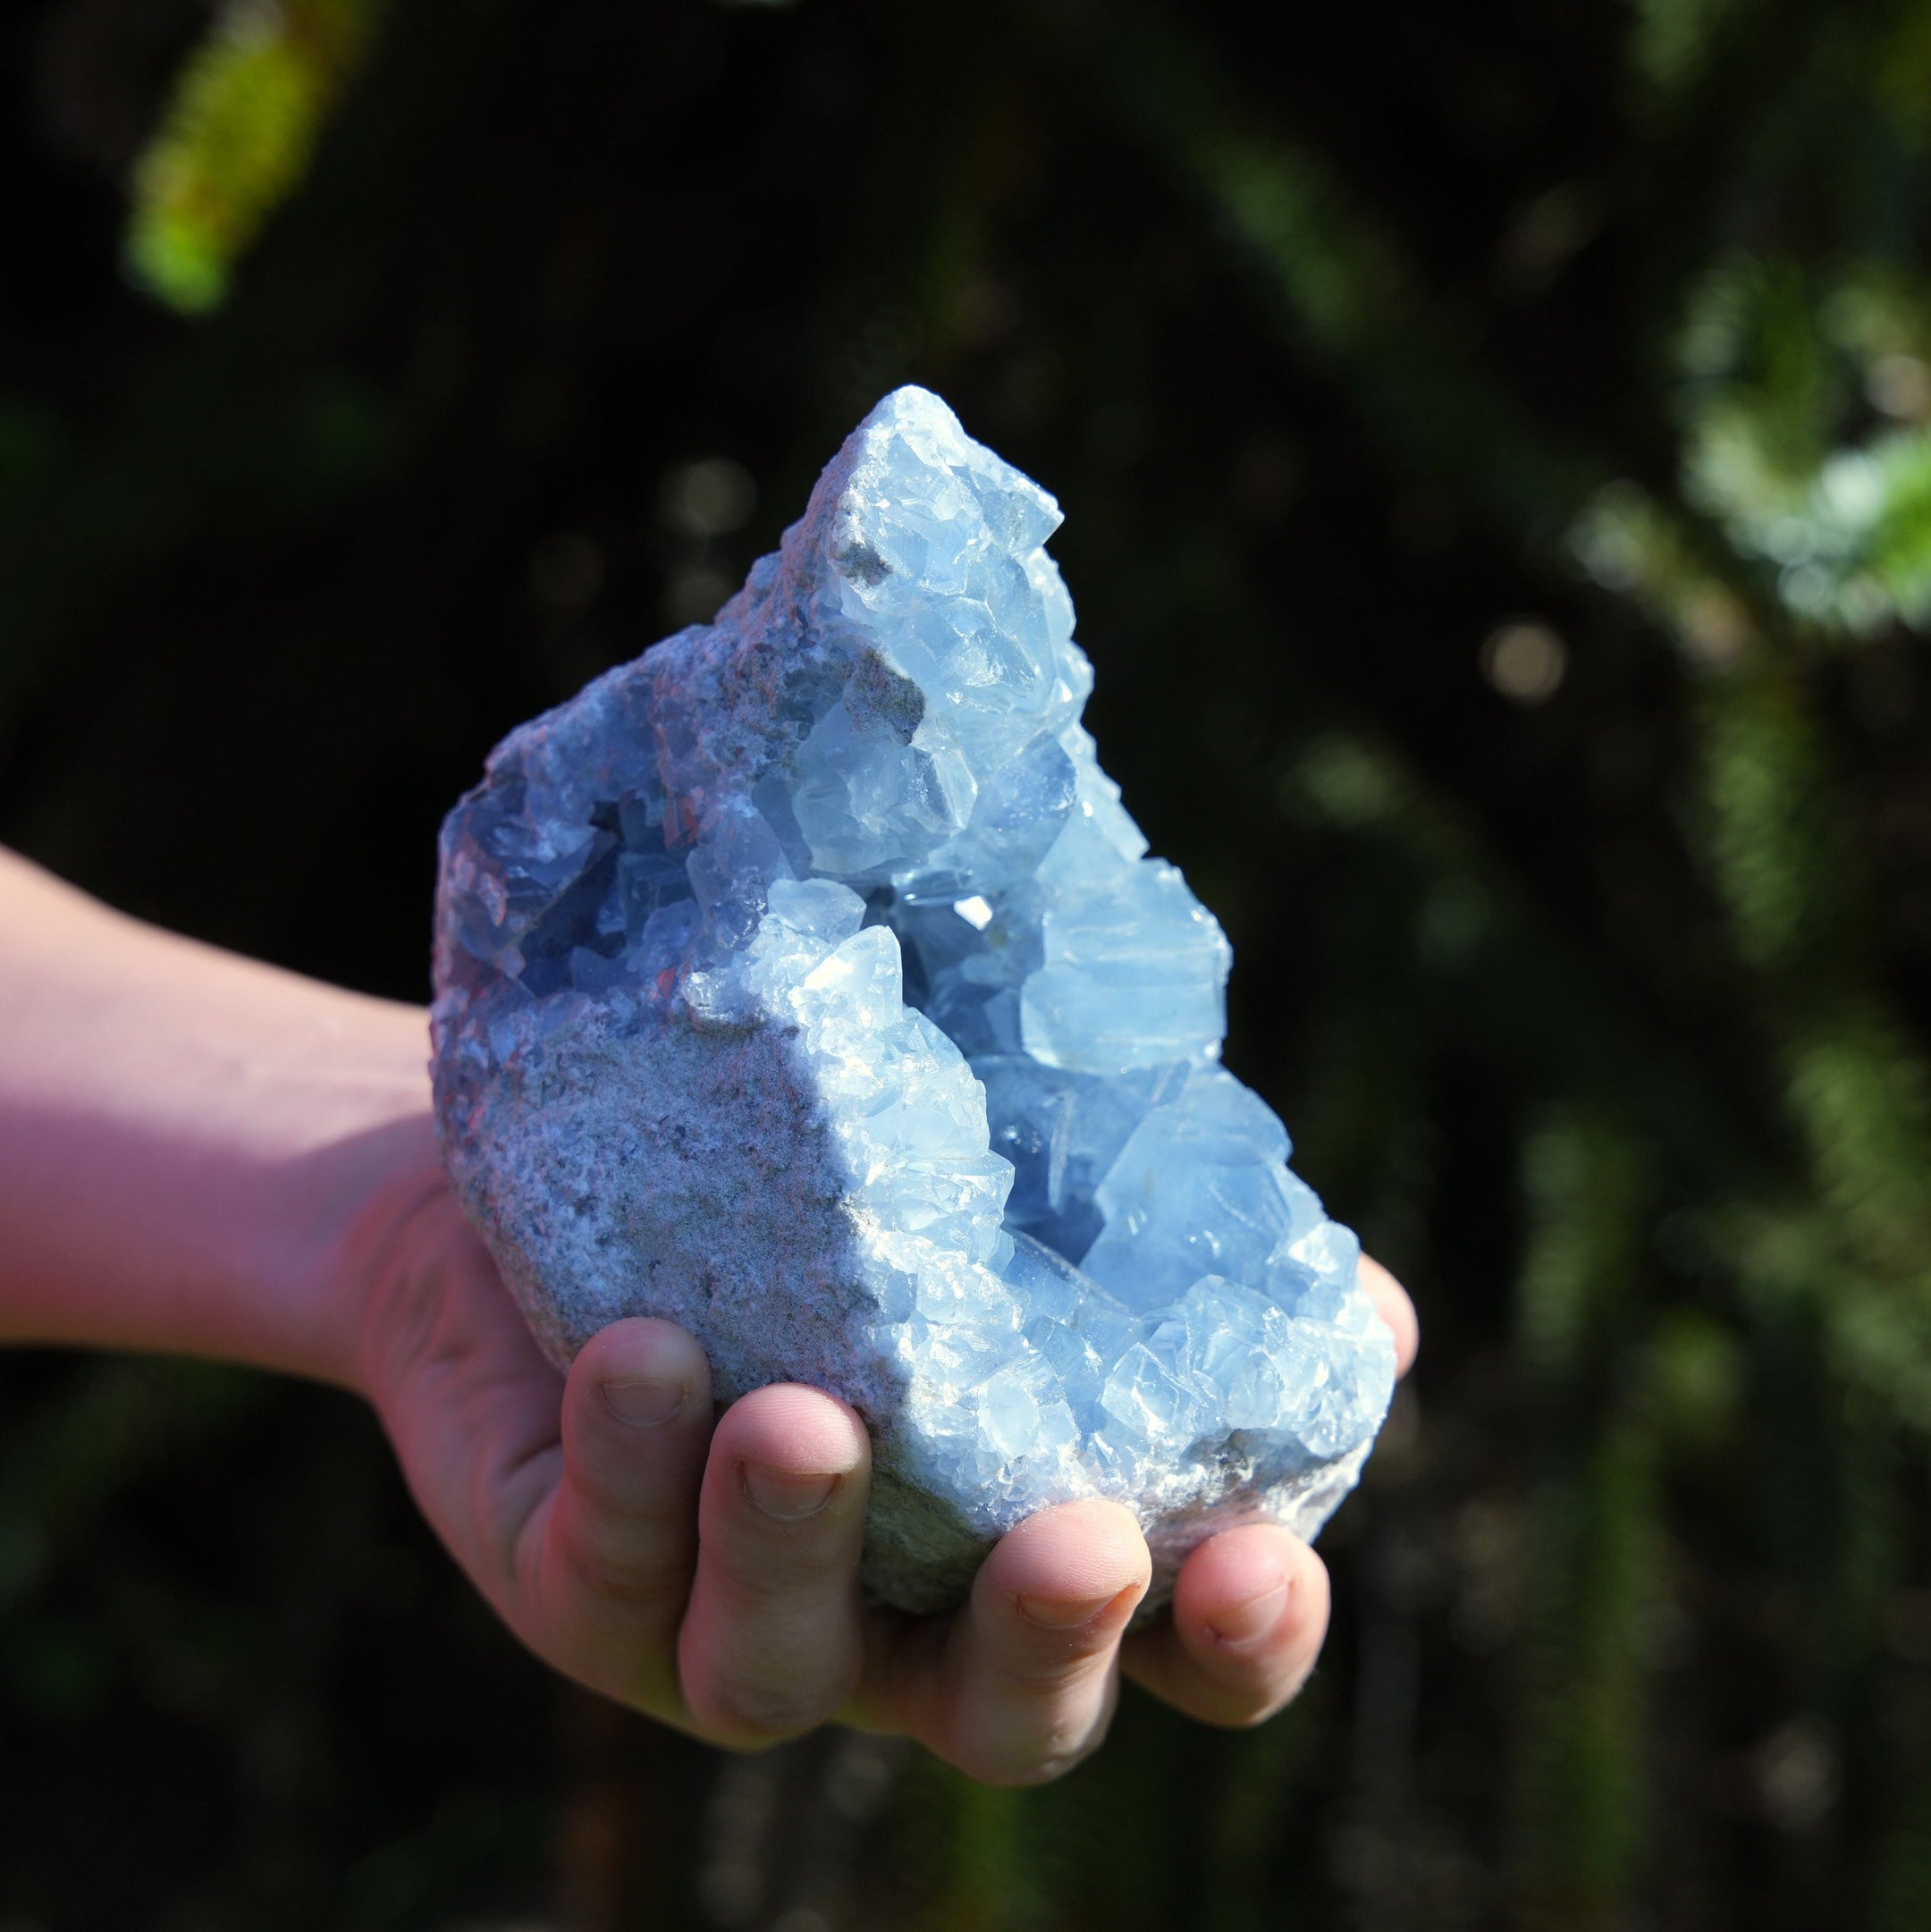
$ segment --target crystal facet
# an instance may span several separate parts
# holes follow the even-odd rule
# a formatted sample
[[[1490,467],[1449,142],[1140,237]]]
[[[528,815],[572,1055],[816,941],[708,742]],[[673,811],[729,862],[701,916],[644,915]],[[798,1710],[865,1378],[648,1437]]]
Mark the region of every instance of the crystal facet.
[[[1266,1516],[1311,1535],[1353,1482],[1390,1397],[1393,1346],[1356,1277],[1357,1244],[1286,1165],[1289,1139],[1268,1106],[1218,1065],[1230,950],[1215,920],[1134,825],[1078,720],[1093,680],[1047,539],[1061,519],[1050,496],[966,435],[936,396],[906,387],[876,407],[822,477],[805,515],[711,625],[687,629],[508,737],[443,827],[435,958],[434,1081],[445,1153],[459,1192],[545,1348],[561,1364],[608,1320],[645,1312],[682,1322],[705,1344],[723,1397],[778,1379],[817,1382],[855,1404],[877,1440],[865,1577],[877,1596],[918,1611],[958,1601],[987,1543],[1040,1506],[1106,1495],[1134,1510],[1155,1551],[1157,1601],[1186,1550],[1218,1526]]]

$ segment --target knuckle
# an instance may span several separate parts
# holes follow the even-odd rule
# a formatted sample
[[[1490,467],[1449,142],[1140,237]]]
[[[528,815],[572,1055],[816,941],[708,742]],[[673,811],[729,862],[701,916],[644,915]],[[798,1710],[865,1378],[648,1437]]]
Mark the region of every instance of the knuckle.
[[[968,1763],[960,1767],[979,1782],[1008,1788],[1028,1788],[1054,1783],[1078,1767],[1097,1750],[1103,1737],[1102,1731],[1077,1743],[1051,1743],[1026,1753],[979,1763]]]
[[[1289,1700],[1284,1697],[1271,1697],[1243,1706],[1221,1706],[1203,1717],[1203,1721],[1216,1728],[1235,1731],[1244,1731],[1257,1728],[1279,1712]]]
[[[587,1595],[603,1605],[630,1610],[658,1610],[681,1603],[684,1593],[684,1577],[668,1578],[660,1566],[645,1562],[588,1558],[577,1564],[577,1573]]]
[[[1117,1633],[1027,1633],[1027,1639],[1012,1646],[997,1660],[999,1672],[1008,1682],[1037,1696],[1064,1691],[1110,1659],[1117,1643]]]
[[[565,1462],[568,1481],[584,1508],[613,1523],[620,1523],[637,1530],[675,1516],[674,1498],[662,1492],[670,1486],[662,1479],[670,1472],[652,1467],[639,1471],[613,1464],[615,1460],[585,1454],[581,1443],[569,1443]]]
[[[656,1543],[598,1533],[576,1518],[565,1525],[563,1552],[571,1573],[586,1595],[600,1604],[628,1609],[657,1609],[673,1602],[680,1606],[688,1589],[688,1567],[670,1560]]]
[[[974,1761],[962,1762],[960,1767],[982,1782],[1016,1788],[1053,1783],[1077,1767],[1101,1746],[1109,1730],[1117,1702],[1117,1687],[1110,1682],[1097,1700],[1088,1701],[1075,1692],[1032,1711],[997,1743],[980,1749]]]
[[[839,1525],[780,1525],[781,1530],[811,1530],[814,1534],[759,1534],[746,1538],[728,1537],[713,1546],[721,1569],[733,1591],[749,1603],[765,1607],[798,1605],[832,1596],[842,1598],[855,1590],[858,1550],[856,1540]]]
[[[736,1682],[709,1684],[696,1693],[687,1685],[687,1700],[716,1742],[732,1743],[743,1748],[761,1749],[807,1733],[830,1718],[845,1700],[824,1692],[763,1682]]]
[[[709,1614],[713,1607],[700,1601],[687,1618],[679,1649],[679,1672],[687,1704],[707,1730],[722,1741],[735,1739],[754,1746],[798,1736],[833,1717],[855,1695],[863,1672],[864,1647],[856,1630],[788,1627],[753,1620],[722,1624]]]
[[[1273,1718],[1299,1695],[1305,1680],[1297,1676],[1291,1683],[1270,1683],[1254,1686],[1244,1693],[1236,1690],[1216,1700],[1210,1708],[1200,1714],[1203,1721],[1219,1729],[1252,1730]]]

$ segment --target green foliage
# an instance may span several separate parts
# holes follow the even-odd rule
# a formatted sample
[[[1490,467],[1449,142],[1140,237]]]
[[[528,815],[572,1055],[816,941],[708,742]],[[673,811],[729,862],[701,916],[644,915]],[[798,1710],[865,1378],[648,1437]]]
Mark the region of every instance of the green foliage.
[[[1904,281],[1860,268],[1815,287],[1800,264],[1743,257],[1723,265],[1692,295],[1681,347],[1686,496],[1699,510],[1719,521],[1737,554],[1774,570],[1777,599],[1794,620],[1867,636],[1901,618],[1917,626],[1931,616],[1931,439],[1919,422],[1931,409],[1931,323]]]
[[[1532,1632],[1524,1647],[1514,1824],[1515,1887],[1525,1923],[1584,1927],[1617,1925],[1632,1898],[1645,1830],[1642,1759],[1647,1692],[1641,1641],[1653,1588],[1657,1509],[1649,1426],[1633,1401],[1626,1352],[1643,1283],[1639,1243],[1647,1192],[1639,1152],[1625,1134],[1604,1119],[1559,1116],[1541,1126],[1525,1145],[1525,1187],[1533,1220],[1519,1296],[1520,1353],[1542,1419],[1543,1467],[1533,1492]]]
[[[1629,44],[1632,64],[1643,93],[1654,102],[1668,105],[1676,102],[1708,69],[1716,36],[1737,14],[1748,13],[1748,0],[1638,0]]]
[[[225,0],[219,18],[182,70],[162,124],[139,157],[131,185],[132,205],[126,247],[130,273],[156,297],[185,314],[206,313],[224,300],[236,263],[307,173],[322,126],[365,50],[377,0]]]

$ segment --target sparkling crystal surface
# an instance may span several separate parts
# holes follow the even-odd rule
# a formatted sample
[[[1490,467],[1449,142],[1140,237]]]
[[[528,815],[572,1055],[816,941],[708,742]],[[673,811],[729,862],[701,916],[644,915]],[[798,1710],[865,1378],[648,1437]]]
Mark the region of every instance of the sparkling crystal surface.
[[[723,1396],[782,1378],[831,1387],[865,1414],[878,1443],[866,1576],[879,1596],[919,1610],[957,1600],[986,1542],[1043,1504],[1104,1494],[1134,1508],[1150,1535],[1161,1588],[1187,1548],[1217,1526],[1266,1515],[1311,1535],[1355,1480],[1392,1388],[1392,1344],[1356,1277],[1357,1245],[1286,1166],[1288,1136],[1269,1108],[1218,1065],[1230,949],[1177,870],[1151,856],[1078,721],[1093,680],[1047,539],[1060,519],[1050,496],[966,434],[936,396],[906,387],[882,401],[825,471],[803,517],[711,625],[686,629],[510,736],[444,825],[436,937],[435,1086],[445,1152],[460,1193],[547,1349],[562,1363],[607,1320],[647,1312],[682,1321],[705,1343]]]

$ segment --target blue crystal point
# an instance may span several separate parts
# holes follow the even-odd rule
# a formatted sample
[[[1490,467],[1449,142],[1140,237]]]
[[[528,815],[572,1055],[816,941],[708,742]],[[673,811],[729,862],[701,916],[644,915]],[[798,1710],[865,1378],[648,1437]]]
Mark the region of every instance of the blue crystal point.
[[[712,624],[684,630],[508,737],[443,826],[435,945],[434,1070],[439,1126],[457,1190],[545,1347],[561,1363],[605,1321],[642,1312],[679,1320],[704,1342],[723,1396],[780,1379],[817,1381],[857,1405],[878,1441],[865,1574],[876,1595],[920,1611],[958,1600],[987,1542],[1043,1504],[1102,1494],[1134,1508],[1155,1551],[1157,1593],[1191,1546],[1222,1523],[1268,1516],[1311,1535],[1356,1479],[1392,1390],[1393,1346],[1357,1278],[1358,1246],[1287,1167],[1288,1137],[1267,1105],[1219,1066],[1230,948],[1176,869],[1151,856],[1078,721],[1093,680],[1059,573],[1043,546],[1061,519],[1048,494],[969,437],[937,396],[905,387],[881,401],[826,469],[804,515]]]

